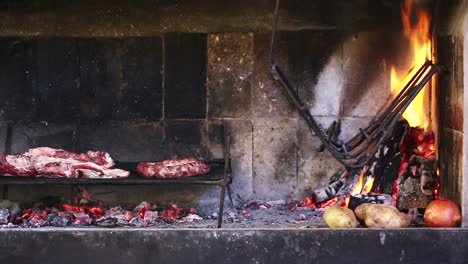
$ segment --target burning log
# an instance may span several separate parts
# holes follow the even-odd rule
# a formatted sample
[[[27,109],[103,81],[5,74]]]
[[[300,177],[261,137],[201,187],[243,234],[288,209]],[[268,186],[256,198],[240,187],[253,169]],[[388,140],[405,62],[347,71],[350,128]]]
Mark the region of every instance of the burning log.
[[[347,173],[348,172],[344,171],[339,174],[341,175],[338,180],[332,181],[328,186],[314,190],[312,194],[312,199],[315,204],[325,202],[331,199],[337,195],[337,193],[343,185],[346,180]]]
[[[336,204],[340,206],[343,202],[347,204],[346,200],[347,201],[349,201],[349,198],[357,188],[356,188],[360,179],[363,179],[363,177],[369,168],[366,165],[364,168],[356,169],[352,169],[349,173],[345,183],[340,189],[337,193],[338,199]],[[361,187],[358,187],[359,191],[359,193],[362,188],[362,184]]]
[[[400,120],[386,140],[372,157],[368,165],[361,168],[356,168],[349,171],[344,171],[340,177],[325,187],[317,189],[312,193],[312,198],[315,204],[322,202],[321,206],[344,205],[355,207],[364,202],[379,203],[390,203],[398,198],[397,205],[399,209],[425,208],[432,198],[438,185],[437,168],[437,163],[434,157],[434,134],[419,128],[410,128],[406,120]],[[398,192],[398,196],[391,197]]]
[[[379,192],[388,194],[392,193],[393,186],[398,177],[398,173],[400,165],[403,159],[400,149],[405,138],[409,130],[409,126],[408,121],[401,119],[394,127],[390,135],[370,160],[369,165],[368,163],[369,169],[365,177],[373,177],[375,178],[373,186],[371,190],[373,192]]]

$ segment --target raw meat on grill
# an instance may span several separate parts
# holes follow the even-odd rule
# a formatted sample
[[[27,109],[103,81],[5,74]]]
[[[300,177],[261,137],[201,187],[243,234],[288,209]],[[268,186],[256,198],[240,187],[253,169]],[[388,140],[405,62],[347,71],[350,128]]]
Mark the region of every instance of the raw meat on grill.
[[[90,162],[95,164],[100,165],[106,168],[112,168],[115,164],[111,157],[110,157],[109,153],[100,151],[88,151],[85,153],[77,153],[66,151],[59,149],[55,149],[47,147],[40,147],[31,149],[23,155],[29,156],[33,156],[38,157],[43,156],[56,158],[63,159],[70,159],[82,162]]]
[[[167,160],[159,162],[142,162],[138,164],[137,169],[138,174],[144,177],[168,178],[187,177],[198,175],[207,174],[210,170],[210,166],[202,161],[192,158],[185,158],[187,159],[175,160]]]
[[[114,162],[108,153],[99,151],[89,151],[85,153],[75,153],[62,150],[45,147],[30,149],[27,153],[11,155],[0,154],[0,175],[9,176],[37,176],[48,177],[71,178],[79,178],[80,176],[84,178],[125,178],[129,176],[129,172],[121,169],[113,169]]]
[[[7,155],[0,152],[0,175],[10,175],[25,176],[29,176],[33,174],[34,170],[31,161],[30,157],[21,154],[11,155]]]

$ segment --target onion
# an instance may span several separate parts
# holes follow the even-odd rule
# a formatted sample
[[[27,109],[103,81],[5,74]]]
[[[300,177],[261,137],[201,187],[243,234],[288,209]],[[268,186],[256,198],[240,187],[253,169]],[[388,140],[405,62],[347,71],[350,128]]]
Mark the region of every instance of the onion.
[[[462,219],[461,213],[459,208],[457,204],[450,200],[445,198],[439,198],[429,203],[425,210],[424,216],[424,220],[427,225],[431,227],[454,227],[458,226]]]

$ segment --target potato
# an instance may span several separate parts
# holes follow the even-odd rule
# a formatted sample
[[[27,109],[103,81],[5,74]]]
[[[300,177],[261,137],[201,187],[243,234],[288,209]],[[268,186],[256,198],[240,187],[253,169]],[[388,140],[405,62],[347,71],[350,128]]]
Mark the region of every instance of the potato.
[[[365,221],[366,216],[365,212],[367,208],[372,204],[368,203],[363,203],[356,207],[354,211],[356,218],[362,223],[366,222]]]
[[[365,223],[367,227],[376,228],[398,228],[405,227],[409,226],[410,222],[410,218],[407,214],[402,213],[395,207],[391,205],[381,204],[370,204],[365,211]]]
[[[357,227],[359,223],[358,222],[352,210],[349,209],[344,207],[329,207],[325,212],[323,216],[323,219],[327,226],[331,228],[353,228]]]

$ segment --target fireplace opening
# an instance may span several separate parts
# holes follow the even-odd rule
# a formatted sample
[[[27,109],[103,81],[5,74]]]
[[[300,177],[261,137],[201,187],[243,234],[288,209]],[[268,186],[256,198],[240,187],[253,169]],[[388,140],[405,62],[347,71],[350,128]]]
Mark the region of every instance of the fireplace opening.
[[[115,7],[102,2],[73,3],[69,5],[39,1],[32,6],[16,1],[4,1],[0,9],[5,18],[0,31],[0,63],[6,68],[0,77],[0,118],[1,152],[7,155],[30,153],[30,149],[48,147],[81,154],[96,150],[108,153],[118,164],[110,169],[126,169],[124,165],[144,161],[153,162],[191,158],[208,162],[221,160],[220,174],[228,172],[231,178],[216,179],[224,187],[221,200],[218,186],[189,185],[115,184],[111,181],[83,186],[79,180],[69,186],[56,180],[44,185],[24,184],[28,180],[46,180],[26,177],[15,183],[10,176],[3,176],[0,224],[19,226],[70,226],[74,225],[127,226],[167,225],[184,221],[195,227],[214,227],[224,214],[224,223],[235,227],[250,226],[275,227],[278,210],[284,215],[279,226],[324,226],[321,217],[325,208],[333,206],[355,207],[364,202],[393,204],[405,212],[424,208],[436,197],[446,197],[454,201],[465,211],[463,137],[463,55],[465,7],[462,2],[426,1],[357,1],[351,4],[345,1],[281,2],[275,47],[275,62],[280,65],[292,88],[326,136],[335,143],[348,141],[357,133],[363,137],[370,136],[363,129],[382,113],[422,66],[424,74],[435,65],[446,67],[426,83],[399,120],[392,115],[392,124],[385,128],[386,139],[376,134],[377,145],[369,144],[367,151],[375,150],[363,166],[353,167],[337,159],[337,155],[349,156],[348,149],[336,144],[343,152],[334,155],[283,92],[281,85],[270,74],[269,53],[275,5],[269,1],[229,3],[227,8],[213,0],[204,0],[197,4],[186,1],[144,1],[134,5],[118,0]],[[228,133],[232,142],[227,160],[225,138]],[[96,170],[81,169],[80,175],[95,175]],[[228,207],[225,212],[219,211],[220,203]]]
[[[359,129],[358,133],[346,142],[339,138],[340,121],[333,123],[329,131],[325,131],[307,108],[285,73],[275,61],[276,36],[278,23],[279,0],[276,5],[270,53],[271,74],[282,85],[290,100],[302,115],[310,128],[314,131],[325,147],[345,168],[341,178],[335,180],[327,187],[316,190],[311,198],[306,198],[306,204],[313,208],[318,207],[315,203],[320,202],[325,207],[337,205],[349,207],[350,196],[355,195],[367,194],[372,191],[377,195],[382,193],[395,200],[389,204],[396,204],[400,209],[424,209],[432,200],[437,198],[439,183],[437,177],[437,166],[435,158],[435,144],[433,132],[425,132],[429,125],[431,111],[424,111],[430,104],[431,97],[425,96],[423,89],[435,73],[442,72],[443,67],[432,63],[431,41],[429,32],[430,16],[427,11],[418,6],[413,10],[413,1],[405,1],[401,10],[401,15],[404,34],[410,45],[411,51],[404,51],[412,69],[397,77],[395,66],[391,66],[391,78],[390,82],[393,100],[373,118],[367,127]],[[405,200],[413,200],[412,206]],[[416,67],[418,63],[423,64],[421,68]],[[410,183],[408,177],[415,179]],[[372,199],[374,203],[380,200]]]

